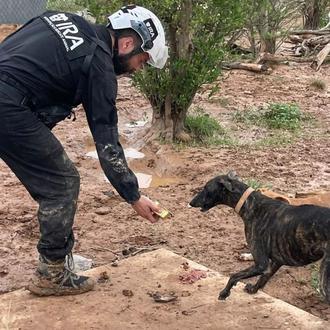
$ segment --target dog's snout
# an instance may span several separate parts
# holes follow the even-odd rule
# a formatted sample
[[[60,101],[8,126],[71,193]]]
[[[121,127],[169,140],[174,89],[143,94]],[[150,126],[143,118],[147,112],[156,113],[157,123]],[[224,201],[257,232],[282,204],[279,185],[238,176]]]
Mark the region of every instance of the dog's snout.
[[[189,206],[192,207],[199,207],[201,203],[200,202],[200,196],[198,195],[196,196],[190,201]]]

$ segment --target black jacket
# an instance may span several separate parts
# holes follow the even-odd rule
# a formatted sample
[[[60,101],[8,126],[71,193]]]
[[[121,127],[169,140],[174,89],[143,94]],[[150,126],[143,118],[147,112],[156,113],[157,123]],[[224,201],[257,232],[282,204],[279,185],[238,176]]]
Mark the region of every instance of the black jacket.
[[[135,175],[128,167],[123,151],[118,139],[116,99],[117,93],[117,79],[114,71],[112,57],[112,40],[106,27],[89,23],[77,15],[66,13],[47,12],[32,20],[2,42],[0,46],[0,71],[13,77],[25,87],[33,96],[35,106],[41,108],[51,105],[63,104],[75,106],[82,103],[84,107],[89,125],[95,142],[101,165],[107,177],[118,192],[127,202],[133,202],[139,199],[138,183]]]

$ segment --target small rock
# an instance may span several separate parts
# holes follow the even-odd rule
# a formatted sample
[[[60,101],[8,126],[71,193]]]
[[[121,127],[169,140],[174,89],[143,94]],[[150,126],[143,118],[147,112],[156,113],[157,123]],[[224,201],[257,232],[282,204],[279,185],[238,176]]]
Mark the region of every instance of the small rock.
[[[190,311],[185,310],[181,312],[183,313],[182,314],[186,316],[188,316],[196,312],[195,310],[188,310]]]
[[[185,271],[187,271],[189,268],[189,263],[188,262],[184,262],[183,264],[182,262],[182,266]]]
[[[33,221],[34,215],[28,214],[23,215],[20,219],[19,217],[19,222],[23,223],[30,222],[32,219]]]
[[[164,303],[172,302],[173,301],[177,300],[178,297],[176,296],[174,292],[166,293],[161,293],[157,291],[153,293],[147,293],[153,298],[155,302]]]
[[[127,297],[131,297],[135,295],[134,294],[131,290],[126,289],[125,288],[122,292],[123,295]]]
[[[106,215],[110,213],[111,213],[111,208],[107,207],[102,207],[98,208],[95,212],[96,214],[101,215]]]
[[[0,271],[0,277],[3,277],[9,274],[9,271],[6,269],[4,269]]]
[[[119,262],[117,261],[119,260],[115,260],[111,262],[111,266],[114,267],[118,267]]]

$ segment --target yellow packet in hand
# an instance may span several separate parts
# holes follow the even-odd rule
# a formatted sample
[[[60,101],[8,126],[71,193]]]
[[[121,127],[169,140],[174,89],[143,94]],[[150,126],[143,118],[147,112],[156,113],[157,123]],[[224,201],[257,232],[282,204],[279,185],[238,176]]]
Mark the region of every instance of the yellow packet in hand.
[[[158,212],[154,212],[156,215],[163,219],[164,219],[171,216],[172,215],[170,211],[166,209],[162,209],[162,210]],[[155,204],[159,206],[159,202],[157,201],[155,201]]]

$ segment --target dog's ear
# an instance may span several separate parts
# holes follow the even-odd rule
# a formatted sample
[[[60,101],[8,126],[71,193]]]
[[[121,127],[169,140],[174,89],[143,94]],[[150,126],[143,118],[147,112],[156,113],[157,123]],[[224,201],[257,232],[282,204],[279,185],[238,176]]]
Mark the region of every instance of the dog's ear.
[[[234,179],[239,180],[239,178],[237,174],[234,170],[230,170],[227,175],[229,179],[233,180]]]
[[[221,178],[220,178],[219,182],[224,185],[225,188],[231,192],[233,191],[233,189],[232,185],[228,180]]]

